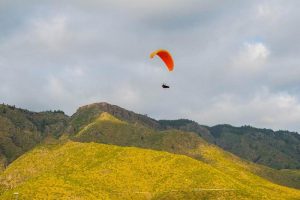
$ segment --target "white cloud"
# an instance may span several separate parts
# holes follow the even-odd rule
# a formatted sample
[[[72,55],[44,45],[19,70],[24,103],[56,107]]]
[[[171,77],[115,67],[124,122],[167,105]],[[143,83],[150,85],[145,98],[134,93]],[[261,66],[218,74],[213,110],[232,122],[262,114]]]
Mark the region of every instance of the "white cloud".
[[[126,84],[126,85],[121,84],[115,91],[112,98],[110,99],[112,100],[119,104],[125,104],[129,106],[129,107],[133,107],[138,104],[140,103],[140,98],[138,93],[132,87],[132,86]]]
[[[233,62],[234,67],[240,69],[245,69],[251,71],[259,70],[266,62],[270,53],[269,49],[262,43],[260,42],[252,43],[248,43],[248,42],[244,44],[242,49],[234,59]]]

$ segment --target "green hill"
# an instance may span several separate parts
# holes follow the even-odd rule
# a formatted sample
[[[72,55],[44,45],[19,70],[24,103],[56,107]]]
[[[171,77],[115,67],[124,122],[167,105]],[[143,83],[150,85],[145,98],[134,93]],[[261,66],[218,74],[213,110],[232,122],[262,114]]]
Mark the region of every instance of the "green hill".
[[[43,112],[37,113],[7,105],[1,104],[0,107],[0,170],[21,155],[27,151],[34,147],[42,141],[48,136],[59,137],[68,122],[69,119],[70,118],[60,111],[48,112]]]
[[[239,158],[230,153],[226,152],[214,145],[232,144],[232,148],[227,151],[233,150],[242,152],[241,157],[248,152],[249,146],[258,146],[257,150],[263,150],[264,144],[268,139],[272,138],[274,134],[268,134],[264,132],[259,133],[260,129],[245,127],[251,130],[250,132],[239,128],[233,133],[230,132],[235,128],[227,125],[220,125],[220,128],[202,126],[190,120],[169,120],[157,121],[144,115],[134,114],[136,113],[105,103],[100,103],[81,107],[71,118],[65,115],[60,111],[52,111],[36,113],[21,109],[16,108],[12,106],[0,105],[0,173],[10,163],[18,157],[37,145],[52,142],[55,138],[59,138],[63,141],[69,139],[80,142],[93,142],[123,146],[130,146],[148,149],[164,151],[172,153],[185,155],[208,164],[217,169],[233,176],[243,176],[246,180],[250,180],[253,175],[261,177],[277,184],[300,189],[300,170],[277,170],[250,162]],[[266,150],[271,152],[276,146],[280,152],[283,147],[288,148],[284,153],[279,155],[283,158],[288,158],[289,155],[294,155],[295,161],[300,154],[296,154],[298,146],[297,139],[291,139],[291,133],[287,132],[277,132],[275,143],[270,139],[272,145],[266,144]],[[273,155],[266,153],[262,155],[262,161]],[[282,164],[292,163],[286,159],[282,159]],[[257,134],[261,136],[259,140],[254,140]],[[260,151],[250,151],[252,156]],[[224,129],[224,126],[229,128]]]
[[[121,147],[110,145],[87,143],[68,142],[64,144],[43,145],[25,154],[12,163],[0,176],[2,191],[0,195],[0,199],[12,199],[15,191],[19,193],[19,199],[125,199],[269,199],[300,199],[300,191],[277,185],[263,179],[253,174],[242,172],[235,168],[228,169],[227,163],[222,159],[215,161],[214,165],[205,163],[182,155],[177,155],[159,151],[141,149],[133,147]],[[210,158],[211,154],[218,157],[218,153],[208,148],[202,148],[204,159]],[[221,165],[224,169],[220,170],[215,165]]]
[[[96,103],[80,107],[74,115],[70,118],[61,111],[36,112],[32,112],[12,106],[1,104],[0,107],[0,171],[6,166],[18,157],[41,142],[48,137],[60,137],[62,133],[67,133],[71,135],[75,134],[98,117],[101,113],[106,112],[130,124],[136,124],[159,131],[163,130],[176,129],[189,132],[194,132],[207,141],[220,147],[240,157],[250,161],[277,169],[299,169],[300,165],[300,134],[286,131],[274,131],[267,129],[259,129],[248,126],[239,127],[235,127],[228,125],[219,125],[211,127],[200,125],[193,121],[184,119],[178,120],[155,120],[145,115],[137,114],[117,106],[106,103]]]
[[[72,116],[70,122],[66,131],[69,133],[76,133],[83,127],[87,124],[94,120],[96,118],[103,112],[109,113],[110,114],[124,121],[131,123],[137,123],[144,126],[151,128],[158,129],[160,128],[159,122],[153,119],[148,117],[145,115],[138,114],[131,111],[129,111],[118,106],[109,104],[104,102],[100,103],[96,103],[80,107]]]
[[[72,117],[68,127],[67,133],[76,133],[83,127],[99,116],[102,112],[106,112],[122,120],[132,124],[138,123],[139,124],[152,129],[159,130],[177,129],[189,132],[194,132],[207,141],[220,147],[240,157],[250,161],[277,169],[300,169],[300,135],[297,133],[286,131],[273,131],[269,129],[260,129],[248,126],[239,127],[235,127],[228,125],[219,125],[211,127],[200,125],[196,122],[187,119],[173,120],[160,120],[158,121],[149,117],[132,112],[117,106],[106,103],[97,103],[84,106],[79,108],[76,113]]]
[[[289,186],[289,187],[300,188],[300,175],[288,171],[276,170],[249,162],[240,160],[238,157],[226,152],[214,145],[208,143],[196,134],[191,132],[186,132],[175,130],[157,131],[153,129],[145,127],[139,124],[133,124],[122,121],[103,111],[103,113],[85,126],[82,126],[81,130],[76,134],[72,135],[70,138],[75,141],[86,142],[94,142],[124,146],[132,146],[150,149],[167,151],[172,153],[181,154],[209,163],[223,171],[223,166],[213,165],[222,158],[230,170],[233,168],[249,173],[253,173],[278,184]],[[211,149],[215,153],[208,156],[205,153],[207,149]],[[221,155],[216,157],[215,155]],[[229,170],[228,173],[232,173]]]
[[[295,169],[300,169],[300,136],[298,133],[294,133],[286,131],[273,131],[269,129],[260,129],[249,126],[238,127],[234,127],[229,125],[220,125],[209,128],[210,132],[214,136],[216,144],[224,149],[224,150],[229,151],[240,157],[244,158],[253,162],[266,165],[278,169],[288,168]]]
[[[240,157],[256,163],[262,164],[277,169],[283,169],[287,168],[292,169],[300,169],[300,135],[297,133],[286,131],[275,131],[268,129],[260,129],[249,126],[236,127],[229,125],[219,125],[211,127],[203,126],[190,120],[183,120],[159,120],[161,126],[165,129],[175,128],[181,130],[194,132],[209,142],[217,145],[223,149],[232,153]]]

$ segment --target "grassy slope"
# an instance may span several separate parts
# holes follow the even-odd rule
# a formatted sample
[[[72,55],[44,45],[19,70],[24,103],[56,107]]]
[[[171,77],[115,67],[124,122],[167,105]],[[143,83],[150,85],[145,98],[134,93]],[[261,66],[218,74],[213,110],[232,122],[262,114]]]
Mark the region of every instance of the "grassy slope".
[[[13,192],[19,192],[20,199],[201,199],[300,199],[300,191],[276,185],[257,176],[239,171],[235,168],[227,169],[228,165],[217,153],[214,148],[202,148],[205,158],[213,156],[220,158],[213,161],[224,166],[221,170],[212,165],[181,155],[172,154],[165,152],[141,149],[133,147],[121,147],[110,145],[87,143],[68,142],[63,145],[55,145],[41,146],[22,156],[10,165],[0,177],[2,185],[6,188],[12,188],[2,193],[0,199],[11,199]],[[204,189],[227,189],[225,190],[202,190]]]
[[[95,142],[125,146],[133,146],[166,151],[174,153],[187,155],[193,158],[207,162],[209,162],[213,165],[219,162],[214,162],[214,160],[219,160],[224,157],[224,161],[230,169],[235,168],[239,170],[245,171],[256,174],[275,183],[296,188],[300,188],[300,173],[293,173],[287,170],[277,170],[267,167],[240,160],[238,157],[226,152],[214,145],[211,145],[193,133],[184,132],[176,130],[161,131],[161,132],[141,126],[137,124],[135,125],[121,121],[106,113],[102,113],[99,117],[81,129],[81,131],[74,136],[73,140],[83,142]],[[214,158],[214,154],[206,156],[205,149],[210,149],[215,152],[215,154],[220,156]],[[223,166],[214,165],[221,170]]]

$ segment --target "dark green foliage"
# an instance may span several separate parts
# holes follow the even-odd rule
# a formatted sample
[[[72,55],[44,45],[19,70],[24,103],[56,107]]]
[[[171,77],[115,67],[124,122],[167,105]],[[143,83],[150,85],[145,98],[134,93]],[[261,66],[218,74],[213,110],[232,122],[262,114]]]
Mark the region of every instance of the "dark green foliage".
[[[210,132],[214,136],[216,144],[224,149],[233,153],[241,157],[256,163],[262,164],[278,169],[288,168],[295,169],[300,168],[300,134],[286,131],[273,131],[269,129],[260,129],[249,126],[238,127],[234,127],[229,125],[218,125],[213,127],[209,128]]]
[[[186,119],[180,119],[176,120],[159,120],[160,127],[161,125],[164,128],[172,127],[173,128],[179,128],[186,125],[191,123],[195,123],[194,121]]]
[[[27,110],[16,108],[15,106],[11,106],[2,104],[0,106],[0,156],[2,164],[6,165],[10,163],[25,152],[31,149],[38,144],[44,140],[47,136],[54,137],[59,137],[62,133],[68,122],[68,116],[64,115],[61,111],[51,112],[43,112],[37,113],[31,112]]]
[[[200,125],[197,123],[191,120],[185,119],[181,119],[177,120],[159,120],[160,128],[161,129],[177,129],[190,132],[194,132],[196,133],[206,140],[211,143],[214,143],[214,138],[209,131],[207,126]]]
[[[210,127],[199,125],[198,123],[188,120],[181,120],[160,120],[161,127],[167,129],[172,129],[172,128],[199,133],[198,134],[203,138],[211,143],[215,144],[228,151],[240,157],[256,163],[262,164],[277,169],[300,169],[300,136],[298,133],[280,130],[281,131],[274,131],[270,129],[261,129],[250,126],[235,127],[227,124]]]

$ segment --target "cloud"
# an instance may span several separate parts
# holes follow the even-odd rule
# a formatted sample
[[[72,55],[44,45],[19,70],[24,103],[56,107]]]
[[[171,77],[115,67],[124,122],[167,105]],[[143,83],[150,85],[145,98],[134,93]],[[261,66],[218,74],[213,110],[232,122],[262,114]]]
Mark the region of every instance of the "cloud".
[[[298,123],[300,116],[300,102],[296,97],[284,92],[276,93],[271,93],[268,88],[262,87],[256,94],[252,95],[246,100],[245,100],[234,94],[225,94],[215,97],[210,107],[200,109],[198,113],[193,117],[199,121],[209,124],[212,118],[214,122],[223,124],[224,123],[238,125],[241,123],[246,125],[249,124],[254,124],[259,127],[263,128],[267,127],[272,128],[277,130],[280,129],[297,131],[300,127]]]
[[[96,102],[106,101],[157,118],[189,118],[204,124],[230,123],[236,125],[248,124],[267,128],[300,130],[296,122],[300,120],[298,113],[300,93],[299,46],[299,1],[242,1],[236,2],[228,1],[166,0],[149,2],[145,0],[95,1],[42,1],[29,0],[25,2],[19,1],[0,1],[0,82],[0,99],[6,103],[37,111],[52,109],[62,109],[70,115],[81,105]],[[169,73],[159,59],[149,60],[149,53],[158,48],[166,48],[173,54],[176,66],[174,72]],[[161,85],[164,81],[171,86],[171,90],[162,90]]]
[[[265,18],[266,20],[274,22],[274,21],[279,19],[283,13],[285,7],[283,7],[277,4],[272,4],[264,2],[263,3],[258,5],[257,8],[257,17],[261,18]]]
[[[238,69],[241,68],[251,71],[259,70],[266,63],[267,59],[270,54],[270,52],[266,46],[262,43],[260,42],[252,43],[248,43],[248,42],[243,45],[243,48],[234,59],[233,62],[234,67]]]
[[[67,20],[65,16],[55,16],[48,19],[41,19],[35,20],[31,23],[33,23],[32,31],[35,32],[31,34],[31,38],[33,36],[35,40],[39,42],[49,48],[53,49],[57,51],[65,46],[65,42],[69,39],[68,36],[66,25],[66,20]]]

